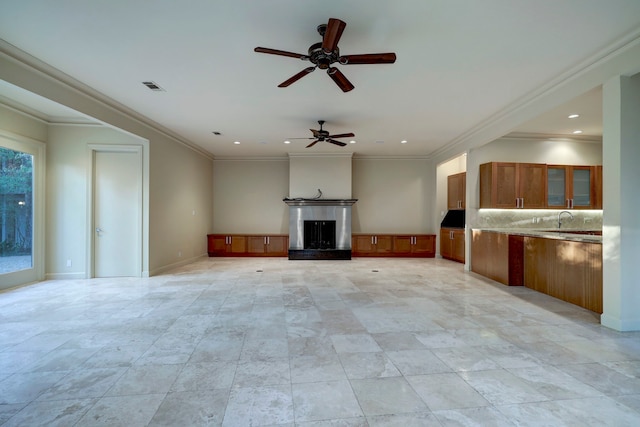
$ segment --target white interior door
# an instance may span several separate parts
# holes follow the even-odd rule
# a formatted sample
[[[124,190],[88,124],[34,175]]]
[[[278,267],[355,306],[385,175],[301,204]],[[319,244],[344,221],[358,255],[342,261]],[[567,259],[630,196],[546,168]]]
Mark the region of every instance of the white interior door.
[[[139,153],[131,152],[95,151],[94,174],[94,277],[109,277],[140,276],[141,244],[140,240],[141,206],[141,164]]]

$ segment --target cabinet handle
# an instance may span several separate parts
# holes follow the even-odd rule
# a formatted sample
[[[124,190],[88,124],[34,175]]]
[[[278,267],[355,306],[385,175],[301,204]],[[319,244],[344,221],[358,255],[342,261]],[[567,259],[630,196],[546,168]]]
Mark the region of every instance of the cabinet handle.
[[[574,207],[574,199],[570,199],[570,208],[573,209]]]
[[[270,236],[267,236],[267,244],[270,245]]]
[[[373,246],[374,242],[374,236],[371,236],[371,243]]]

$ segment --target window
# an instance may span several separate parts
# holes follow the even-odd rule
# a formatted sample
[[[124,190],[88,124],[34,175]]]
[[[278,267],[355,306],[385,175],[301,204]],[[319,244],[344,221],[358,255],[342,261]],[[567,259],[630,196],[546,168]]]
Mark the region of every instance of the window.
[[[0,274],[4,274],[32,268],[33,262],[33,155],[0,146]]]

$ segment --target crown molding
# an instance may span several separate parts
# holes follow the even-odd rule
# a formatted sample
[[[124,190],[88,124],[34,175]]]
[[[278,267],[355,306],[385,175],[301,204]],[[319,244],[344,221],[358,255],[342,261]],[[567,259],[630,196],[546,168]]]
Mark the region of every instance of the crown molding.
[[[592,88],[603,83],[603,79],[611,77],[611,73],[618,74],[633,74],[639,71],[637,67],[638,59],[629,59],[633,64],[629,65],[624,59],[637,57],[632,52],[640,47],[640,29],[636,29],[569,69],[530,92],[458,136],[442,147],[431,153],[435,158],[446,157],[453,157],[464,152],[503,137],[505,133],[488,137],[489,135],[498,133],[499,129],[519,114],[523,113],[527,109],[556,93],[569,90],[581,86],[588,86]],[[515,126],[516,127],[526,121],[535,117],[530,117]],[[613,64],[613,69],[607,68],[606,64]],[[574,83],[574,88],[568,87]],[[613,60],[619,60],[618,64]],[[564,98],[563,102],[569,100]],[[630,70],[630,66],[635,69]]]
[[[586,135],[574,135],[554,134],[532,133],[524,133],[512,132],[498,139],[524,140],[529,141],[551,140],[556,141],[567,141],[591,143],[602,143],[602,136]]]
[[[213,155],[199,146],[181,137],[160,124],[117,102],[67,74],[32,56],[0,38],[0,55],[20,68],[25,68],[43,77],[48,80],[100,105],[101,106],[153,131],[208,158],[213,159]],[[128,133],[134,133],[96,118],[96,121]],[[50,99],[76,111],[72,106],[63,104],[57,100]],[[26,90],[30,90],[17,84],[15,85]],[[81,114],[87,114],[80,111]]]

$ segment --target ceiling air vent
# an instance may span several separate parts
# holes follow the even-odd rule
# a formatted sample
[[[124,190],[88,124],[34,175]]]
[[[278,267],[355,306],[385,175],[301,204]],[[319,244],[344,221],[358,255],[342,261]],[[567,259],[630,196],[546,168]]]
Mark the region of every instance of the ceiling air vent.
[[[146,81],[141,83],[145,85],[145,86],[154,91],[165,91],[165,90],[154,82],[152,81]]]

